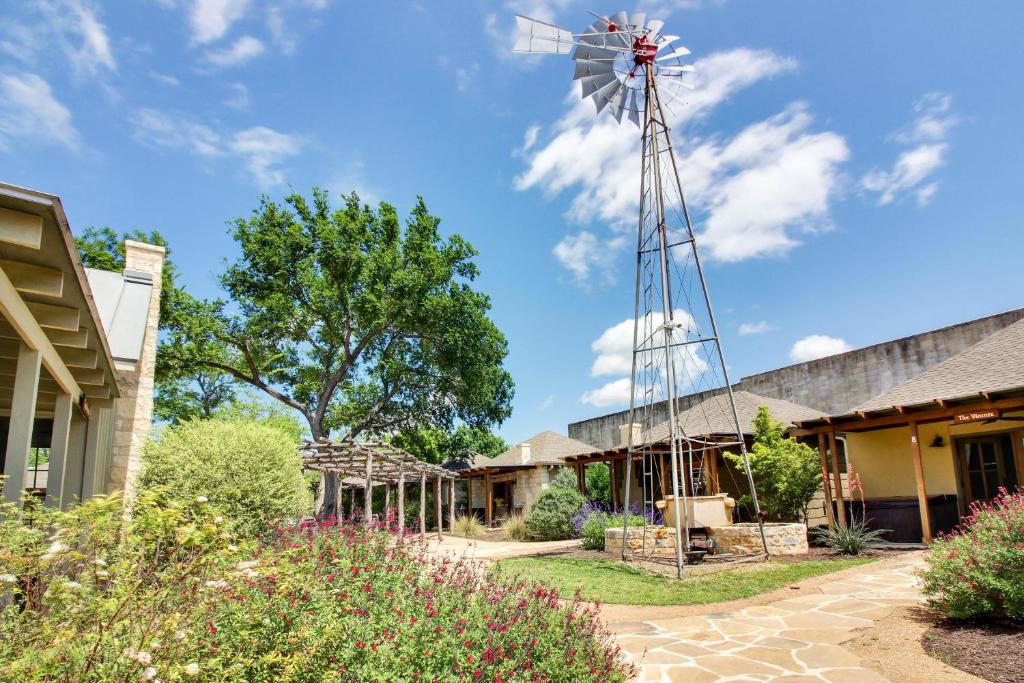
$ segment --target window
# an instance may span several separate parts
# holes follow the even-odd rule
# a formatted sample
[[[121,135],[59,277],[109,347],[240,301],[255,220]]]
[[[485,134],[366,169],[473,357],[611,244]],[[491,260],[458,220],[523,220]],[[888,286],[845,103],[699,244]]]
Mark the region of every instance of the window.
[[[46,489],[49,470],[49,458],[50,448],[34,447],[30,449],[25,488],[31,489]]]

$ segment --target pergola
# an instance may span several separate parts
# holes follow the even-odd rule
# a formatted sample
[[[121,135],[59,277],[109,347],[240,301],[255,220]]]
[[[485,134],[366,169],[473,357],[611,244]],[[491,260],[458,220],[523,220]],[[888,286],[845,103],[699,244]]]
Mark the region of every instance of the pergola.
[[[455,473],[437,465],[422,462],[406,451],[384,442],[320,441],[305,443],[300,449],[304,468],[338,476],[340,480],[339,492],[343,489],[364,489],[364,523],[369,524],[372,519],[372,487],[381,484],[385,485],[385,520],[390,510],[390,497],[392,485],[396,487],[398,531],[404,531],[405,485],[418,479],[420,491],[419,526],[421,537],[426,537],[425,516],[427,481],[433,481],[435,492],[434,505],[439,540],[442,532],[442,481],[448,481],[448,505],[450,525],[454,526],[455,510]],[[340,494],[335,501],[335,516],[340,519],[342,515]]]

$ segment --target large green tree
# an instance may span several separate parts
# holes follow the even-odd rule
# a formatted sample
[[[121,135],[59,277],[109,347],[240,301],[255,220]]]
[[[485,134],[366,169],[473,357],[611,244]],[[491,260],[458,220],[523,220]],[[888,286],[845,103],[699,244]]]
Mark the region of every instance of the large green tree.
[[[171,423],[198,418],[210,418],[220,409],[234,402],[238,386],[232,377],[218,370],[200,369],[183,369],[180,365],[167,362],[162,353],[158,353],[155,375],[154,413],[158,420]],[[129,239],[165,247],[166,252],[161,281],[160,326],[161,331],[168,329],[177,314],[179,304],[187,297],[179,287],[178,272],[167,241],[159,231],[136,230],[120,233],[106,226],[101,228],[88,227],[75,239],[82,263],[87,267],[111,271],[122,271],[125,266],[125,240]]]
[[[381,435],[420,426],[452,427],[456,420],[476,428],[502,422],[509,414],[514,385],[503,365],[508,341],[489,318],[490,299],[470,285],[478,274],[473,247],[456,233],[444,238],[439,231],[440,219],[430,214],[420,197],[403,226],[393,206],[382,202],[376,212],[351,193],[340,208],[333,208],[325,191],[314,188],[311,200],[293,192],[281,205],[264,196],[250,216],[234,220],[232,234],[242,252],[220,277],[228,300],[200,300],[184,294],[159,352],[182,372],[222,371],[300,412],[306,420],[314,439],[336,433],[344,439],[367,433]]]
[[[391,443],[407,451],[422,461],[439,464],[451,458],[462,458],[471,459],[476,454],[493,457],[509,449],[504,439],[484,428],[460,425],[456,430],[450,431],[433,427],[400,431],[392,438]]]

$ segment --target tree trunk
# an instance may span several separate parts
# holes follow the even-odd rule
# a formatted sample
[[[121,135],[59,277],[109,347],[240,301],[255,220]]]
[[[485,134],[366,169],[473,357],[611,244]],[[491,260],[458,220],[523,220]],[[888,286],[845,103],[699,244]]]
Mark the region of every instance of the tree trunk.
[[[340,482],[338,474],[330,472],[326,472],[322,474],[322,484],[324,493],[321,507],[317,514],[322,518],[335,515],[336,509],[340,511],[340,500],[338,500],[341,494],[339,486]]]

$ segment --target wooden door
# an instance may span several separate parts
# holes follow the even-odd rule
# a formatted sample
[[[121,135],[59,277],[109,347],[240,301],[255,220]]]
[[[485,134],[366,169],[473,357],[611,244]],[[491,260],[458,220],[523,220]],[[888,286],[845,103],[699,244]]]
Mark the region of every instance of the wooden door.
[[[1018,475],[1012,442],[1009,435],[1000,434],[988,436],[972,437],[960,442],[960,463],[966,499],[967,503],[982,500],[989,500],[998,495],[1000,486],[1011,490],[1018,485]]]

